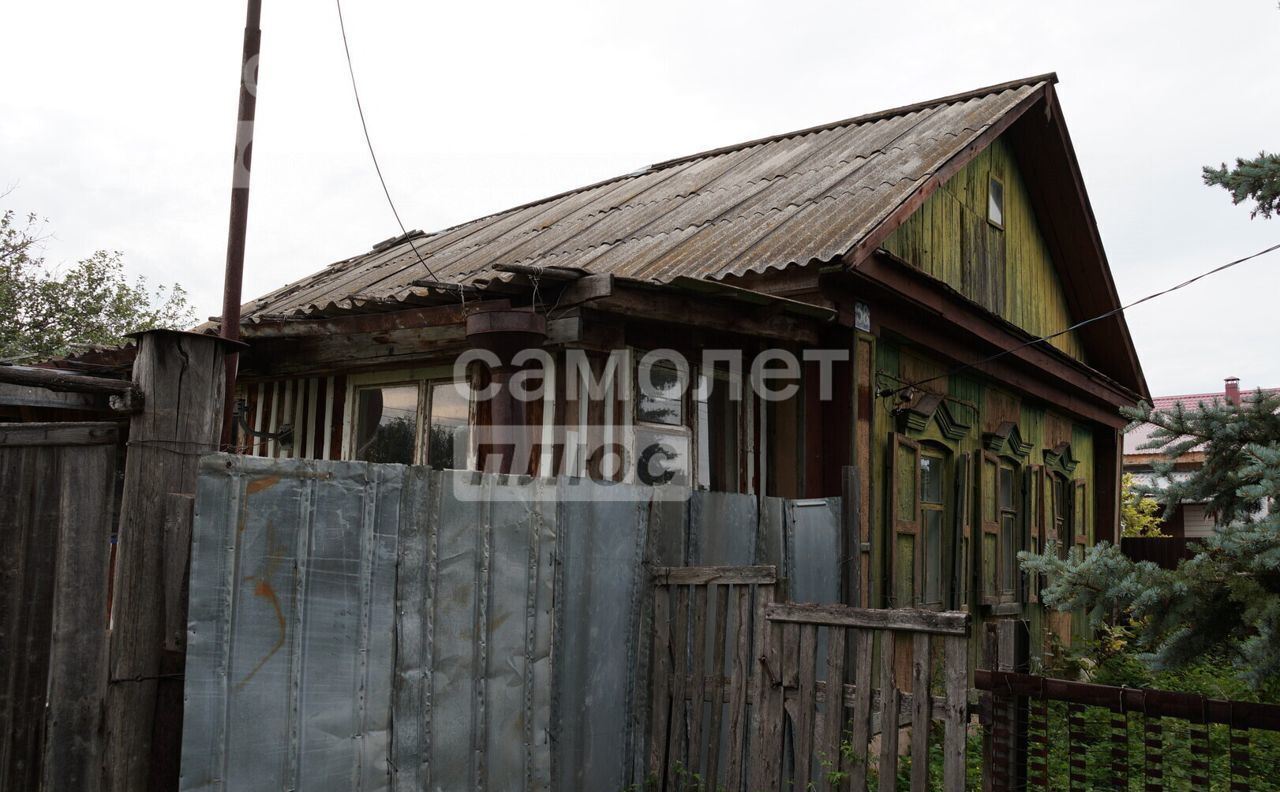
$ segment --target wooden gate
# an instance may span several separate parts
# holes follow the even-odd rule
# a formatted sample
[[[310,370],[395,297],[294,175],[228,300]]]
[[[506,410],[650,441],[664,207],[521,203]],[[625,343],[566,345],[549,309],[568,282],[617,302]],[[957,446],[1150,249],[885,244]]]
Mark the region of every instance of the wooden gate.
[[[964,790],[966,754],[969,614],[906,609],[884,610],[781,602],[773,567],[716,568],[691,567],[656,569],[649,787],[658,790],[864,790],[877,779],[880,790],[896,789],[900,731],[906,728],[912,790],[936,789],[939,778],[945,790]]]
[[[654,652],[649,763],[651,784],[662,790],[683,790],[693,788],[738,790],[746,777],[750,699],[758,674],[758,637],[754,625],[764,622],[763,612],[775,599],[776,569],[771,566],[748,567],[707,567],[657,568],[654,573]]]
[[[0,790],[97,790],[101,760],[101,714],[106,687],[108,570],[115,484],[117,428],[109,423],[0,424],[0,648]]]

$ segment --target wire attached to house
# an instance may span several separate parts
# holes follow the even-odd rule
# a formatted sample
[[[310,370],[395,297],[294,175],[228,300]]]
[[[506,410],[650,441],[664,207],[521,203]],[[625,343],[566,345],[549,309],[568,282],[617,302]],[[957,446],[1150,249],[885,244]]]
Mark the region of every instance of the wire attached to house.
[[[399,215],[380,167],[371,139],[361,101],[349,46],[342,9],[341,0],[335,0],[342,39],[355,101],[367,146],[377,175],[390,208],[403,235],[419,261],[433,280],[442,285],[446,285],[438,278],[415,245]],[[457,284],[459,296],[465,302],[462,284]]]
[[[992,355],[958,367],[942,374],[908,383],[896,388],[887,388],[878,392],[879,397],[890,397],[935,381],[953,376],[962,372],[982,366],[1029,346],[1045,342],[1090,324],[1126,311],[1131,308],[1184,288],[1210,276],[1264,255],[1280,250],[1280,242],[1248,256],[1243,257],[1211,269],[1175,285],[1143,297],[1127,304],[1079,322],[1056,332],[1029,340]]]

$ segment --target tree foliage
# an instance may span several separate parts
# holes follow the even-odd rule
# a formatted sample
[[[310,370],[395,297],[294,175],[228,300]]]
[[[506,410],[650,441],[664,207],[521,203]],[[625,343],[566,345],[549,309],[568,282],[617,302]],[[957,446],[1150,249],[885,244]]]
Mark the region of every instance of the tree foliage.
[[[1217,168],[1209,166],[1203,167],[1203,178],[1206,185],[1222,187],[1231,193],[1233,203],[1237,205],[1247,200],[1254,200],[1255,206],[1251,211],[1251,217],[1270,218],[1273,213],[1280,212],[1280,155],[1268,154],[1264,150],[1254,159],[1237,158],[1235,168],[1229,168],[1224,162]]]
[[[9,209],[0,216],[0,317],[0,360],[32,362],[64,355],[83,347],[122,344],[128,332],[166,327],[181,328],[194,323],[194,312],[181,285],[150,289],[142,276],[131,283],[126,279],[120,252],[100,250],[66,268],[51,268],[41,255],[42,223],[34,214],[21,217]]]
[[[1096,624],[1110,618],[1132,621],[1137,644],[1156,669],[1180,668],[1212,652],[1231,657],[1247,680],[1258,685],[1280,674],[1280,413],[1280,395],[1257,391],[1238,405],[1216,401],[1190,410],[1179,404],[1169,411],[1154,411],[1146,403],[1126,412],[1130,418],[1157,426],[1145,448],[1163,453],[1165,460],[1155,466],[1156,477],[1168,483],[1149,491],[1168,506],[1184,501],[1203,502],[1218,526],[1176,570],[1161,569],[1149,562],[1132,562],[1115,546],[1103,541],[1083,554],[1073,550],[1064,561],[1057,558],[1057,547],[1047,546],[1043,555],[1020,554],[1024,569],[1039,572],[1050,581],[1042,594],[1045,604],[1066,612],[1082,607]],[[1204,466],[1183,478],[1170,477],[1174,460],[1193,449],[1205,454]]]
[[[1135,487],[1133,474],[1125,474],[1122,479],[1120,518],[1122,537],[1164,537],[1161,527],[1163,520],[1160,514],[1160,502]]]

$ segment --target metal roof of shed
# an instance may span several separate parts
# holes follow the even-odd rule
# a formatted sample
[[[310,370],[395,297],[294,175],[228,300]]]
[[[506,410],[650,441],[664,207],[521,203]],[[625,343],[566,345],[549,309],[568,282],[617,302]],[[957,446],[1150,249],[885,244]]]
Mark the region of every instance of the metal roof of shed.
[[[719,279],[833,259],[850,251],[949,161],[1023,101],[1057,78],[1044,75],[662,162],[636,172],[491,215],[432,234],[417,234],[380,243],[370,252],[346,259],[244,305],[244,321],[276,317],[325,315],[394,304],[437,303],[453,284],[477,288],[512,277],[501,266],[554,267],[615,275],[664,284],[679,278]]]

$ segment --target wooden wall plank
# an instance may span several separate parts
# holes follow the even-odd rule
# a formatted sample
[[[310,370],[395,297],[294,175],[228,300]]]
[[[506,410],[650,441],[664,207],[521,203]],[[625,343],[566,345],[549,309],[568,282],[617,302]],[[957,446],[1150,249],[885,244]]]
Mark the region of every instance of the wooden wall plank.
[[[104,445],[92,448],[64,449],[65,461],[59,511],[57,567],[54,579],[56,594],[51,638],[47,701],[43,788],[50,790],[73,790],[91,792],[100,788],[103,744],[101,722],[107,686],[108,623],[105,604],[108,584],[110,540],[115,490],[116,446]]]

